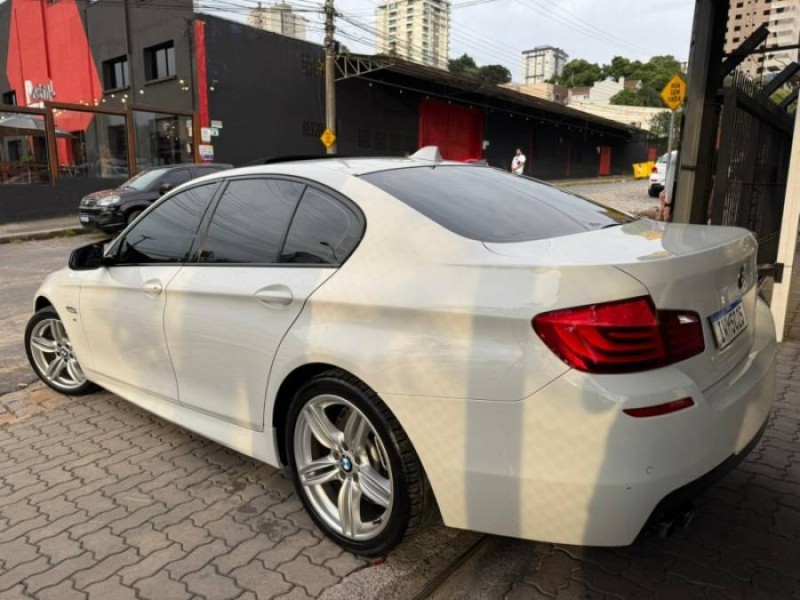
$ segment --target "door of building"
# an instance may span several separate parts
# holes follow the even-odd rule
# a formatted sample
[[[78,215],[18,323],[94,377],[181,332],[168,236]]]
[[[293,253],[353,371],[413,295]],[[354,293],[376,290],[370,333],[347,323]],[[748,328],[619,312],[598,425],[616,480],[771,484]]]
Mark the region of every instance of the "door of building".
[[[611,146],[601,146],[600,149],[599,166],[598,175],[603,176],[610,175],[611,169]]]

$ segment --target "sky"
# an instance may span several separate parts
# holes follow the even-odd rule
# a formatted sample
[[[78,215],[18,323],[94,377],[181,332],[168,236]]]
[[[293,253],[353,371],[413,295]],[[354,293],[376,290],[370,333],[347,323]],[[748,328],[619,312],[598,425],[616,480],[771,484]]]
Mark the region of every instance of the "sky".
[[[581,58],[601,64],[607,63],[616,55],[645,61],[654,55],[672,54],[681,61],[687,61],[695,0],[664,0],[645,2],[638,0],[451,0],[450,58],[456,58],[467,52],[480,64],[501,64],[510,70],[514,81],[519,81],[522,61],[521,51],[542,45],[556,46],[566,51],[570,59]],[[359,27],[342,18],[337,19],[338,39],[355,53],[375,53],[375,9],[380,0],[334,0],[337,12],[359,23]],[[257,4],[257,0],[195,0],[205,12],[244,22],[248,11]],[[322,0],[284,0],[299,10],[309,20],[307,39],[321,44],[323,39]],[[277,0],[261,0],[265,6]]]
[[[654,55],[671,54],[682,61],[687,61],[695,0],[662,0],[658,2],[645,2],[630,0],[453,0],[449,57],[454,58],[464,53],[470,54],[478,64],[501,64],[509,68],[515,81],[519,80],[521,68],[521,51],[541,45],[551,45],[564,49],[571,59],[581,58],[602,64],[607,63],[616,55],[645,61]],[[339,18],[337,26],[341,27],[340,41],[354,52],[370,53],[375,51],[374,32],[376,0],[334,0],[337,11],[364,24],[366,28],[357,28]],[[322,15],[312,12],[305,12],[309,22],[308,40],[322,42]],[[288,0],[288,2],[310,11],[323,0]],[[249,0],[237,0],[245,4]]]

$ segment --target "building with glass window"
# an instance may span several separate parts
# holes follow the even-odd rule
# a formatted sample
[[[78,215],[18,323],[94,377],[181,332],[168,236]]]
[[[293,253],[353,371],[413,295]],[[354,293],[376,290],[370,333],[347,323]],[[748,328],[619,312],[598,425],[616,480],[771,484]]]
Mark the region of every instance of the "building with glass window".
[[[306,19],[292,9],[292,5],[282,2],[264,7],[260,1],[257,7],[250,12],[247,21],[249,25],[258,28],[302,40],[306,40]]]
[[[377,46],[377,53],[401,57],[413,62],[443,69],[448,67],[449,44],[450,0],[396,0],[381,4],[376,8]]]
[[[565,65],[569,58],[567,53],[562,49],[550,46],[538,46],[531,50],[522,51],[522,81],[523,85],[529,85],[542,84],[548,82],[555,76],[561,74]]]
[[[765,23],[769,29],[769,36],[766,42],[766,46],[786,46],[797,45],[800,38],[800,0],[732,0],[730,4],[724,49],[725,53],[733,52],[754,32]],[[798,59],[798,48],[790,48],[785,50],[749,55],[739,68],[755,79],[766,80],[773,74],[780,72],[789,64]]]
[[[122,3],[117,0],[7,0],[0,4],[0,221],[77,214],[80,198],[90,192],[117,187],[128,177],[150,167],[196,162],[220,162],[239,166],[278,156],[325,154],[320,137],[325,128],[324,55],[322,46],[196,11],[191,0]],[[425,66],[394,57],[345,54],[338,58],[339,79],[336,84],[337,110],[335,129],[339,154],[374,156],[404,156],[424,145],[438,145],[445,159],[482,160],[506,169],[517,147],[525,149],[529,174],[548,179],[626,172],[630,163],[644,161],[639,130],[570,109],[560,104],[500,87],[476,87],[474,82],[433,66]]]

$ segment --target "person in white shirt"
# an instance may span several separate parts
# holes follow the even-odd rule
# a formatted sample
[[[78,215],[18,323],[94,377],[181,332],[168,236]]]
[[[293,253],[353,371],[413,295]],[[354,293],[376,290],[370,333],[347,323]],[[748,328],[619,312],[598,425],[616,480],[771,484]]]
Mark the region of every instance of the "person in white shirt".
[[[516,148],[516,152],[511,164],[511,173],[518,175],[522,175],[524,170],[524,166],[526,161],[526,157],[522,152],[520,148]]]

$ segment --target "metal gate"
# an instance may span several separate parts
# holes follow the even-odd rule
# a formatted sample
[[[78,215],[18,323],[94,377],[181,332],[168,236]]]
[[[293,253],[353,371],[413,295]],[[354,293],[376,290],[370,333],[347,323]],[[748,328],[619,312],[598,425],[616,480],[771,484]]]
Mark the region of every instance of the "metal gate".
[[[708,211],[709,223],[717,225],[727,225],[747,228],[755,234],[759,243],[758,264],[772,264],[776,262],[791,148],[793,119],[780,107],[767,97],[762,86],[748,78],[745,74],[736,71],[728,78],[719,98],[721,109],[719,123],[715,175]]]

